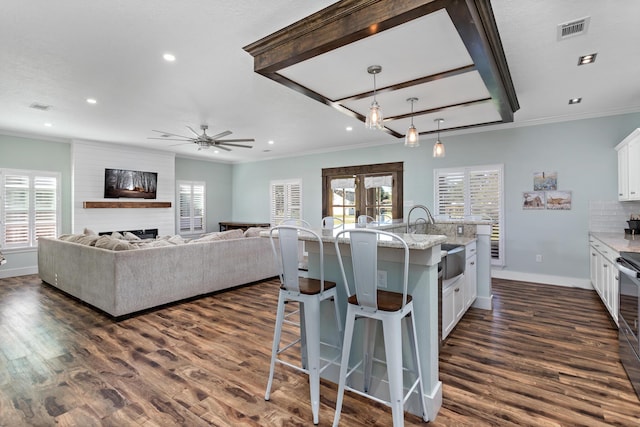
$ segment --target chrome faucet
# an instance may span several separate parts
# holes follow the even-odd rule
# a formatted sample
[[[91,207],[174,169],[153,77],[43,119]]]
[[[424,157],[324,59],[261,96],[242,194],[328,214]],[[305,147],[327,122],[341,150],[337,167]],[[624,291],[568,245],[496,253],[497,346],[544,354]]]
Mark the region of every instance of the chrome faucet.
[[[407,216],[407,220],[406,233],[410,233],[410,223],[411,225],[410,219],[412,211],[417,208],[424,210],[425,213],[427,217],[427,223],[430,224],[434,224],[434,218],[431,213],[429,209],[426,206],[422,205],[414,205],[410,210]],[[417,225],[417,220],[416,223]]]

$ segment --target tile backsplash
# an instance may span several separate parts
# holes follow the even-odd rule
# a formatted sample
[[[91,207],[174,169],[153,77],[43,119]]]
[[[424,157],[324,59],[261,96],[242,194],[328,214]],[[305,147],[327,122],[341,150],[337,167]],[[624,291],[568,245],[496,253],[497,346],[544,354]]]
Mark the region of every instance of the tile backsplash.
[[[628,221],[631,215],[640,215],[640,202],[621,202],[615,201],[589,201],[589,231],[596,232],[624,232],[624,229],[629,227],[626,221]]]

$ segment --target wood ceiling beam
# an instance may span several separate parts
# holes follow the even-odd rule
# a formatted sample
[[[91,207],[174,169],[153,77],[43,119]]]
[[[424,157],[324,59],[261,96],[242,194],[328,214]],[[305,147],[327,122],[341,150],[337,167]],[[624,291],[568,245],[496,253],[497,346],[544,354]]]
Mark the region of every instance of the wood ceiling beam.
[[[338,100],[334,100],[278,73],[282,69],[326,53],[391,28],[395,27],[445,8],[448,13],[473,61],[473,65],[469,66],[478,71],[491,96],[492,101],[503,122],[513,122],[513,112],[518,110],[519,106],[489,0],[343,0],[244,47],[246,51],[254,57],[254,71],[364,122],[364,115],[345,107],[342,102],[371,96],[371,91]],[[422,79],[417,79],[409,82],[403,82],[378,90],[378,93],[396,90],[416,84]],[[443,73],[439,78],[445,78],[449,72],[454,75],[469,71],[464,67]],[[389,133],[397,137],[404,136],[397,132],[385,129]],[[430,76],[421,78],[431,81]]]

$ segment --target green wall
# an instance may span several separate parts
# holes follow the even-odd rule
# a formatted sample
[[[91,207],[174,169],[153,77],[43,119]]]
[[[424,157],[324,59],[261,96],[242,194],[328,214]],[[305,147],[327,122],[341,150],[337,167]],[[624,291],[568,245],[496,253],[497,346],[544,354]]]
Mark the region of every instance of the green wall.
[[[0,168],[52,171],[61,173],[60,189],[61,193],[61,221],[62,233],[69,233],[71,229],[71,167],[70,144],[63,142],[46,141],[29,138],[10,136],[0,134]],[[30,273],[37,264],[37,254],[35,249],[8,252],[4,251],[8,262],[1,268],[19,272]]]
[[[206,227],[208,232],[219,231],[219,221],[233,221],[232,212],[232,165],[185,158],[176,158],[175,163],[175,180],[205,181],[206,185]]]
[[[588,208],[590,200],[617,200],[617,157],[614,148],[623,138],[640,125],[640,113],[566,122],[453,135],[440,134],[448,155],[442,159],[433,159],[431,154],[434,138],[422,136],[420,148],[411,149],[405,148],[401,139],[385,146],[235,165],[233,169],[233,219],[247,221],[263,221],[269,218],[269,181],[276,179],[302,178],[303,184],[303,216],[313,224],[319,224],[321,219],[321,169],[328,167],[404,161],[404,200],[433,207],[433,169],[490,164],[504,164],[505,212],[505,271],[521,272],[539,275],[588,279]],[[556,171],[558,175],[558,189],[572,191],[573,204],[571,211],[523,211],[522,206],[522,192],[533,190],[533,172]],[[535,263],[535,254],[543,255],[543,263]]]
[[[303,214],[312,224],[321,224],[321,169],[327,167],[404,161],[404,199],[412,203],[433,206],[433,169],[490,164],[504,164],[505,178],[505,271],[588,280],[588,201],[608,201],[617,199],[617,165],[615,145],[640,125],[640,113],[630,114],[567,122],[452,135],[445,132],[441,136],[447,151],[445,159],[432,159],[433,137],[422,137],[421,148],[406,149],[400,139],[383,146],[233,165],[176,157],[176,179],[205,181],[207,185],[207,231],[218,231],[218,222],[227,220],[261,222],[269,222],[269,184],[271,180],[301,178],[303,187]],[[62,234],[71,231],[71,145],[65,142],[0,135],[0,168],[49,170],[61,172]],[[522,192],[532,190],[533,172],[557,171],[559,189],[572,191],[573,203],[571,211],[522,211]],[[14,269],[36,265],[35,253],[27,252],[9,253],[8,259]],[[543,263],[535,263],[537,253],[543,256]]]

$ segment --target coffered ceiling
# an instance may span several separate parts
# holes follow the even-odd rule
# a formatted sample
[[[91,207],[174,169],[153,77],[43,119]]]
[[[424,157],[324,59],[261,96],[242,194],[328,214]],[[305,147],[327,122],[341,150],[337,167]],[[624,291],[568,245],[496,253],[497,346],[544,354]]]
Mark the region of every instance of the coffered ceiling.
[[[408,97],[417,97],[415,123],[425,147],[433,145],[434,118],[444,117],[442,138],[451,135],[640,111],[640,58],[632,49],[640,44],[640,0],[429,0],[311,0],[136,0],[11,0],[3,2],[0,17],[0,133],[57,141],[92,140],[174,152],[178,155],[222,162],[249,161],[354,148],[400,144],[410,121]],[[156,130],[190,136],[187,126],[197,129],[205,123],[211,135],[230,130],[229,138],[255,138],[254,148],[215,153],[212,149],[198,151],[196,144],[175,145],[175,141],[152,140]],[[368,65],[380,65],[383,71],[376,76],[377,98],[385,117],[386,132],[365,129],[361,120],[372,99],[373,79],[367,72]],[[290,38],[292,29],[308,35],[288,44],[291,51],[280,60],[256,65],[256,58]],[[587,26],[581,34],[558,39],[558,26],[586,18]],[[594,64],[577,66],[579,55],[598,53]],[[315,26],[295,24],[316,14]],[[161,57],[169,51],[177,58],[170,64]],[[568,105],[569,98],[583,98],[580,104]],[[96,98],[97,104],[87,104],[86,98]],[[336,36],[332,43],[320,38]]]
[[[364,122],[373,96],[374,83],[365,64],[380,65],[382,72],[376,72],[376,100],[385,110],[384,130],[396,137],[404,136],[413,116],[417,128],[424,134],[437,127],[435,119],[446,112],[451,119],[442,128],[459,129],[513,121],[513,114],[519,107],[489,1],[468,2],[445,0],[402,1],[382,0],[365,2],[344,0],[244,48],[255,57],[255,71]],[[414,114],[410,115],[410,105],[407,101],[416,97]]]

